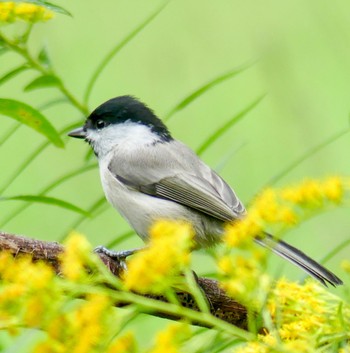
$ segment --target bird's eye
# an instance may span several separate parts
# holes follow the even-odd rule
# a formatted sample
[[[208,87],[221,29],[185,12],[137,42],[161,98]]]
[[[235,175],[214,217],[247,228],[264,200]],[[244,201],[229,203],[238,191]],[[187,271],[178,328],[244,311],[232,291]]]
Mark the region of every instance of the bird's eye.
[[[97,120],[96,123],[96,128],[100,130],[101,129],[105,127],[107,125],[105,121],[100,119],[101,120]]]

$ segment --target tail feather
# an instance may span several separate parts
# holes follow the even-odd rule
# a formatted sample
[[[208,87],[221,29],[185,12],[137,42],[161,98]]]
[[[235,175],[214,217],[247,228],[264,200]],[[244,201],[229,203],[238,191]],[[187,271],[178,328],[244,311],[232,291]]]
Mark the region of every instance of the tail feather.
[[[274,239],[271,235],[265,233],[264,237],[259,237],[255,238],[255,241],[262,246],[268,248],[276,254],[286,259],[292,263],[298,266],[322,283],[323,285],[327,286],[327,282],[328,283],[334,286],[343,284],[341,279],[301,251],[283,241]]]

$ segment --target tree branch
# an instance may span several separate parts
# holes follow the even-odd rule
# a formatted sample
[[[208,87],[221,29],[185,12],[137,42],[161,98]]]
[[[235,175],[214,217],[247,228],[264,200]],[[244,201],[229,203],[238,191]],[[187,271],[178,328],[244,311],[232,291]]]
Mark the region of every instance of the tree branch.
[[[0,251],[8,251],[14,255],[25,254],[31,255],[34,261],[41,260],[51,265],[55,270],[58,275],[60,272],[60,265],[59,256],[64,250],[64,246],[56,242],[52,242],[42,241],[21,236],[0,232]],[[247,311],[245,307],[228,296],[219,286],[216,280],[205,278],[198,278],[197,282],[205,294],[210,305],[211,314],[229,323],[237,326],[243,329],[247,329]],[[102,261],[115,276],[120,277],[123,270],[122,264],[104,254],[97,253]],[[185,292],[177,293],[180,304],[185,307],[195,310],[199,310],[191,295]],[[149,295],[147,296],[162,301],[166,301],[165,297]],[[163,313],[154,313],[152,315],[164,317]],[[173,317],[166,316],[167,318],[178,319]]]

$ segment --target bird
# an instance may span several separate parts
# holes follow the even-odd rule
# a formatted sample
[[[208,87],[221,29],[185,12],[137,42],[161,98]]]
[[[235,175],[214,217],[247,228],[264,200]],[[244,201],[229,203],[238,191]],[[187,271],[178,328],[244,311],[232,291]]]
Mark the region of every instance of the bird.
[[[90,144],[97,158],[102,186],[107,200],[127,221],[145,243],[149,238],[149,230],[154,221],[161,219],[188,221],[193,227],[195,234],[194,238],[195,248],[208,248],[222,241],[225,223],[244,219],[247,211],[235,192],[222,178],[205,163],[186,145],[173,137],[166,126],[148,106],[131,95],[123,95],[108,100],[97,107],[87,118],[84,125],[68,133],[70,137],[83,139]],[[262,235],[255,237],[255,241],[285,259],[298,266],[326,286],[330,284],[334,286],[342,284],[342,280],[330,271],[298,249],[267,233]],[[134,252],[113,252],[101,246],[100,251],[117,256],[122,253],[126,257]]]

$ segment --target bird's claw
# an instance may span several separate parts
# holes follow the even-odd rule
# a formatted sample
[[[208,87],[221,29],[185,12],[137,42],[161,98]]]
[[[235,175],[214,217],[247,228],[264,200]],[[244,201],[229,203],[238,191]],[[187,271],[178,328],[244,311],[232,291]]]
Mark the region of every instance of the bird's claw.
[[[94,250],[95,253],[100,254],[104,254],[109,257],[119,262],[125,271],[127,268],[126,261],[125,263],[126,258],[132,255],[140,249],[123,250],[117,251],[111,250],[101,245],[102,246],[97,246]]]

